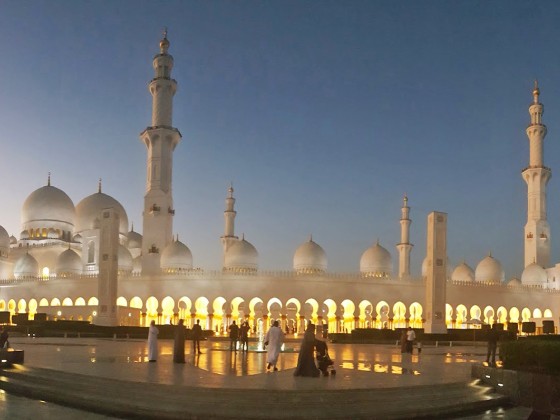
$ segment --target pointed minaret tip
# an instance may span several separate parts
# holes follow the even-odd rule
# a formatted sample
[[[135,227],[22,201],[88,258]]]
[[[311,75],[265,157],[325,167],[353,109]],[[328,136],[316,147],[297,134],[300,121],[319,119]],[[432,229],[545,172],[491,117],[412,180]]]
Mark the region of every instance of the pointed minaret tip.
[[[535,104],[539,103],[539,100],[540,90],[538,86],[538,81],[539,80],[535,79],[534,84],[534,88],[533,92],[534,102]]]
[[[228,198],[233,198],[234,188],[233,189],[233,184],[234,183],[230,182],[230,185],[228,189]]]
[[[168,32],[168,31],[167,27],[164,27],[163,35],[163,39],[160,42],[160,50],[161,54],[167,54],[168,49],[170,44],[167,38]]]

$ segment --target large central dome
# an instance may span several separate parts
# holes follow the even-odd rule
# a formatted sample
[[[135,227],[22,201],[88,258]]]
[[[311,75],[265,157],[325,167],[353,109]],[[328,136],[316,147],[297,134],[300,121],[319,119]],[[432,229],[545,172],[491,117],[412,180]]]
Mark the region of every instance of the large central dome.
[[[53,228],[63,231],[72,231],[74,226],[75,212],[74,204],[67,194],[49,184],[38,189],[31,193],[24,202],[21,215],[22,226],[23,230],[41,229],[40,230]]]
[[[122,205],[117,200],[110,196],[101,192],[97,192],[81,200],[76,207],[76,227],[75,232],[77,233],[97,227],[97,226],[102,209],[114,208],[119,216],[119,231],[121,234],[126,236],[128,232],[128,220],[126,212]]]
[[[327,271],[327,257],[325,252],[322,247],[315,242],[310,237],[309,241],[302,243],[296,250],[293,259],[293,267],[296,272],[300,274],[306,274],[321,273]]]

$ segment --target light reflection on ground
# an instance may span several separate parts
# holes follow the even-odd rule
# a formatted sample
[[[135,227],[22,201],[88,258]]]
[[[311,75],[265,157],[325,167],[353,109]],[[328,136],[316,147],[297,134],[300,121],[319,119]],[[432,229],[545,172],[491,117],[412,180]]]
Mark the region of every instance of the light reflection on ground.
[[[442,366],[446,365],[479,362],[484,359],[485,354],[478,352],[459,352],[448,351],[436,348],[427,349],[420,355],[401,354],[399,348],[388,346],[379,347],[373,346],[355,346],[347,344],[329,344],[329,353],[334,362],[334,370],[350,370],[364,372],[374,375],[422,375],[426,367],[436,359]],[[266,370],[266,351],[260,351],[256,345],[250,346],[249,351],[230,351],[229,342],[223,341],[218,342],[206,341],[202,347],[202,354],[194,354],[191,347],[187,345],[185,349],[185,357],[186,363],[212,373],[223,376],[246,376],[264,374],[274,375],[274,372]],[[92,348],[89,359],[90,363],[148,363],[147,351],[118,356],[101,356]],[[288,342],[280,356],[277,367],[282,371],[294,369],[297,363],[298,353],[300,346],[298,342]],[[161,340],[159,344],[159,361],[170,360],[173,354],[173,342]],[[429,363],[422,363],[425,358]]]

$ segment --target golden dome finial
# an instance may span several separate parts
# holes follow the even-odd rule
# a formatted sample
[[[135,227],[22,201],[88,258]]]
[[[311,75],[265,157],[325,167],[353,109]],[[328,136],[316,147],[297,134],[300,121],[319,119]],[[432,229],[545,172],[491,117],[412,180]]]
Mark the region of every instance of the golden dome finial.
[[[99,178],[98,185],[98,193],[101,193],[102,191],[102,178]]]
[[[538,85],[538,81],[539,80],[535,79],[534,84],[534,88],[533,92],[534,102],[535,104],[539,103],[538,99],[540,94],[540,91]]]
[[[167,27],[164,27],[163,35],[163,39],[160,42],[160,50],[161,54],[167,54],[168,49],[170,44],[167,38],[167,36],[168,32]]]
[[[51,172],[48,172],[48,181],[47,185],[50,186],[51,184]]]

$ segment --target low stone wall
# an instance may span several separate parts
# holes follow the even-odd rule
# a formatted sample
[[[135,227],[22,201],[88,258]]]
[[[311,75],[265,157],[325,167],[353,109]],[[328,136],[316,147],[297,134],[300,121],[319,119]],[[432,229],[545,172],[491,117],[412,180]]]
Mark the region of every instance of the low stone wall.
[[[488,367],[481,364],[473,364],[471,370],[472,377],[479,379],[484,383],[493,387],[496,391],[509,397],[514,404],[532,408],[536,411],[549,414],[560,415],[560,376],[555,376],[543,374]]]

